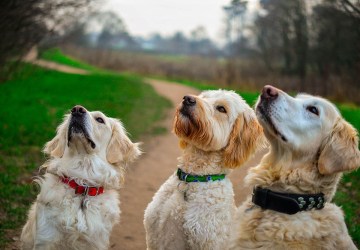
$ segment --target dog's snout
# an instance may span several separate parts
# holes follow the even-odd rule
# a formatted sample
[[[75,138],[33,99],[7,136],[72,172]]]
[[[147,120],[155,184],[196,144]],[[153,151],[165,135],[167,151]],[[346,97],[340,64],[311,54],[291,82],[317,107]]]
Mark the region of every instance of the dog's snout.
[[[71,109],[71,113],[72,115],[81,116],[85,114],[86,113],[86,109],[82,106],[81,105],[77,105],[75,106]]]
[[[268,85],[264,86],[264,87],[262,91],[261,98],[265,99],[272,100],[276,99],[278,97],[279,93],[278,89],[275,88],[275,87]]]
[[[183,100],[183,104],[187,106],[194,106],[196,104],[196,100],[195,97],[189,96],[184,96]]]

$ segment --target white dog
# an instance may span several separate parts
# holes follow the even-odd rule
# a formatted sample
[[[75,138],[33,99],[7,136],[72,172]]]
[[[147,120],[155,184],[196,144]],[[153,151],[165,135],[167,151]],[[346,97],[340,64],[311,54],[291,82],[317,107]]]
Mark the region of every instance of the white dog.
[[[130,141],[120,121],[107,117],[101,112],[88,112],[83,106],[76,106],[71,110],[71,114],[66,116],[63,123],[58,127],[56,137],[45,145],[44,152],[50,155],[51,159],[44,165],[46,172],[44,176],[38,180],[41,190],[29,212],[28,219],[21,233],[22,249],[108,249],[109,238],[113,225],[119,221],[120,214],[118,192],[120,182],[123,177],[122,171],[124,166],[135,159],[141,154],[137,144]]]
[[[183,155],[179,159],[178,170],[162,185],[145,211],[144,223],[146,232],[147,249],[159,250],[168,249],[225,249],[230,235],[231,224],[235,210],[234,196],[232,185],[227,175],[231,169],[242,165],[255,150],[261,141],[262,135],[262,128],[258,123],[254,112],[236,92],[221,90],[215,91],[206,91],[197,96],[185,96],[182,102],[177,109],[174,121],[174,132],[180,139],[180,145],[184,150]]]
[[[257,104],[256,111],[259,121],[263,125],[265,134],[271,144],[270,151],[257,167],[250,169],[245,181],[255,188],[252,200],[250,196],[238,209],[235,233],[231,242],[231,249],[277,249],[350,250],[356,248],[349,235],[344,220],[342,210],[331,202],[343,171],[352,171],[360,165],[360,153],[358,147],[358,140],[357,131],[343,119],[335,106],[323,98],[302,94],[294,98],[271,86],[265,86]]]

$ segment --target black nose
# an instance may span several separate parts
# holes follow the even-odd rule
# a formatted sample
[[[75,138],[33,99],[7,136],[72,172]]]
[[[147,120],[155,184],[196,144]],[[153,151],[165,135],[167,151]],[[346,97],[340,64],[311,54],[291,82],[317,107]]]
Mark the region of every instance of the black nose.
[[[82,106],[81,105],[78,105],[74,106],[71,110],[71,114],[75,116],[81,116],[85,114],[86,113],[86,109]]]
[[[194,106],[196,103],[196,99],[194,97],[190,96],[184,96],[183,99],[183,104],[187,106]]]
[[[270,85],[265,85],[267,86],[264,86],[262,91],[261,98],[264,99],[270,100],[274,100],[278,97],[279,93],[278,89]]]

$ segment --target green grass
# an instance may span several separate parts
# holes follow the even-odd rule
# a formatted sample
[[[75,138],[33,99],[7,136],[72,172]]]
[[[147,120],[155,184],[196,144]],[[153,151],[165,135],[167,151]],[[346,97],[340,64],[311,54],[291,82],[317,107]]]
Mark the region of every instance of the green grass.
[[[56,128],[62,120],[63,115],[69,111],[75,104],[81,104],[89,110],[100,110],[109,116],[120,118],[131,135],[131,139],[139,139],[140,135],[148,133],[163,133],[163,128],[157,128],[154,124],[164,117],[166,109],[171,106],[169,101],[159,96],[150,85],[143,83],[140,77],[106,73],[97,74],[98,70],[78,62],[85,68],[92,71],[92,75],[72,75],[43,69],[26,64],[22,64],[10,80],[0,85],[0,204],[0,248],[10,241],[13,236],[18,234],[26,218],[26,213],[37,192],[32,183],[32,176],[36,175],[38,167],[45,161],[45,157],[41,152],[43,145],[54,137]],[[76,65],[75,61],[57,53],[57,58],[70,65]]]
[[[351,235],[356,245],[360,248],[360,181],[360,169],[351,173],[345,174],[340,184],[334,200],[339,206],[341,206],[345,213],[345,220],[347,224],[349,232]],[[353,105],[340,104],[338,107],[344,118],[349,122],[360,132],[360,108]]]
[[[73,58],[67,55],[64,55],[59,48],[53,48],[40,52],[39,58],[55,62],[61,64],[67,65],[73,67],[90,71],[97,73],[105,72],[104,70],[97,68],[79,60]]]
[[[360,181],[360,170],[358,170],[353,172],[345,174],[340,184],[335,197],[334,202],[338,205],[344,210],[345,214],[345,220],[348,227],[349,232],[357,246],[360,246]],[[360,107],[350,104],[339,104],[337,105],[343,117],[349,122],[360,132]],[[211,85],[184,80],[177,80],[176,82],[202,90],[214,89],[218,89],[218,87]],[[237,91],[244,99],[249,105],[253,106],[260,93]]]

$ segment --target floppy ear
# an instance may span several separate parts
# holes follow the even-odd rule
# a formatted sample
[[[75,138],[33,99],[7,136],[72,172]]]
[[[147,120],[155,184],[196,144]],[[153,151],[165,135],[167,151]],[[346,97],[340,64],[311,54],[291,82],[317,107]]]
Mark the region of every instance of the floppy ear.
[[[263,130],[261,126],[254,115],[246,117],[246,114],[241,114],[236,120],[233,126],[232,132],[231,132],[228,144],[224,150],[224,166],[230,168],[234,168],[240,166],[247,161],[250,156],[255,152],[258,147],[262,147],[264,143],[264,139]]]
[[[43,149],[43,152],[53,157],[56,157],[61,158],[63,155],[65,150],[67,138],[66,139],[67,128],[67,124],[68,116],[65,116],[64,120],[57,128],[57,133],[55,137],[50,141],[46,143]]]
[[[318,160],[318,168],[320,173],[324,175],[329,174],[346,171],[350,171],[355,169],[360,166],[360,152],[358,147],[359,139],[356,130],[349,123],[342,119],[339,119],[334,126],[332,131],[325,141]]]
[[[113,119],[114,121],[113,127],[112,136],[107,148],[107,155],[106,155],[108,162],[115,165],[126,164],[134,161],[137,157],[141,155],[141,152],[139,148],[140,143],[133,143],[128,137],[125,130],[122,125],[120,121]]]

